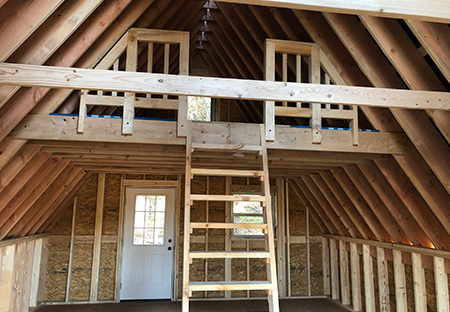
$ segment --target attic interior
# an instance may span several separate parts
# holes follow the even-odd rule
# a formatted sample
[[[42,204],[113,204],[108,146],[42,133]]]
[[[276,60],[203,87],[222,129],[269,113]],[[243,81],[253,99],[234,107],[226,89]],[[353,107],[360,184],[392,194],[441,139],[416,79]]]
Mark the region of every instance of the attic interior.
[[[437,1],[435,5],[414,0],[408,8],[396,1],[380,0],[372,7],[353,0],[327,1],[320,7],[307,1],[263,0],[198,1],[194,0],[0,0],[0,311],[59,310],[92,304],[114,304],[130,300],[173,300],[185,311],[198,311],[198,301],[248,305],[253,300],[264,302],[268,311],[288,311],[285,301],[298,299],[297,311],[305,301],[312,302],[311,311],[338,311],[321,306],[325,301],[353,311],[449,311],[450,233],[450,100],[447,95],[450,85],[450,4]]]

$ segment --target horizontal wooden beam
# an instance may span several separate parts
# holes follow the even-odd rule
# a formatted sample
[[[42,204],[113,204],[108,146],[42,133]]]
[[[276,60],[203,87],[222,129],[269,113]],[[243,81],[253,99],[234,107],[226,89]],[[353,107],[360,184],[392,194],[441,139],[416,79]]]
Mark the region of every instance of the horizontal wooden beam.
[[[427,248],[401,244],[391,243],[378,241],[355,238],[334,235],[324,234],[323,235],[325,238],[338,240],[360,244],[364,244],[370,246],[391,249],[399,250],[403,252],[416,253],[426,256],[437,257],[441,257],[446,259],[450,259],[450,251]]]
[[[237,79],[216,78],[148,73],[58,67],[0,63],[0,84],[34,87],[43,87],[63,89],[78,89],[160,94],[195,96],[248,100],[318,103],[416,109],[427,109],[450,110],[450,93],[446,92],[419,91],[333,85]]]
[[[373,16],[397,18],[410,19],[416,19],[426,21],[448,23],[450,22],[450,17],[448,13],[450,10],[450,3],[446,0],[430,0],[426,1],[420,0],[410,0],[406,2],[397,0],[379,0],[375,1],[347,0],[216,0],[222,2],[256,5],[303,10],[330,12],[348,14],[365,14]]]
[[[130,136],[121,134],[121,120],[105,118],[86,118],[85,125],[85,133],[77,134],[77,117],[56,116],[48,115],[28,115],[16,128],[10,135],[11,138],[33,140],[51,140],[135,143],[174,145],[185,145],[185,138],[177,137],[176,122],[164,121],[134,120],[134,134]],[[402,154],[408,151],[409,146],[405,135],[397,133],[373,132],[360,132],[360,145],[352,146],[351,131],[327,130],[322,131],[322,144],[311,144],[311,129],[298,128],[285,126],[276,126],[277,139],[273,142],[267,142],[268,149],[300,150],[309,151],[368,153],[383,154]],[[248,124],[212,122],[208,123],[200,122],[193,122],[191,130],[193,143],[216,144],[226,144],[236,146],[236,150],[247,145],[260,145],[259,124]]]
[[[41,238],[45,238],[49,236],[47,233],[43,233],[45,234],[39,234],[21,237],[21,238],[8,239],[0,241],[0,248],[7,246],[13,245],[26,242],[33,240],[36,240]]]

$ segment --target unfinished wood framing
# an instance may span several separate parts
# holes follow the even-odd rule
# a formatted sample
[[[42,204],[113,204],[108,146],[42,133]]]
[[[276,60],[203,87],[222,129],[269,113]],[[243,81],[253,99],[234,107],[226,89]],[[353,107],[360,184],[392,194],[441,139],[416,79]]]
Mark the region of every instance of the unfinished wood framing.
[[[100,268],[102,237],[103,213],[104,207],[105,185],[105,174],[100,172],[98,179],[97,204],[96,208],[95,223],[94,241],[93,248],[93,256],[92,267],[91,280],[90,297],[90,301],[98,301],[98,289]]]
[[[1,264],[0,269],[0,309],[3,311],[27,311],[31,308],[37,307],[39,303],[43,301],[43,293],[45,286],[45,274],[47,258],[48,240],[48,236],[40,235],[42,236],[30,237],[23,239],[9,240],[7,243],[0,246],[0,260]]]
[[[244,300],[268,295],[270,312],[278,311],[278,298],[329,298],[354,311],[427,311],[450,312],[448,275],[450,271],[450,95],[448,90],[450,79],[450,6],[447,0],[376,1],[332,0],[229,0],[207,1],[163,0],[66,1],[58,0],[0,0],[0,231],[0,311],[27,311],[41,305],[120,302],[125,200],[126,187],[176,188],[173,284],[173,300],[181,300],[185,312],[191,295],[193,300]],[[188,121],[187,96],[212,98],[211,121]],[[256,219],[266,223],[233,223],[251,219],[234,210],[235,201],[259,201],[264,207]],[[235,234],[237,225],[248,233],[261,229],[259,238]]]
[[[258,100],[327,103],[341,105],[351,105],[414,109],[427,109],[450,110],[450,96],[444,92],[404,90],[347,86],[345,89],[338,85],[327,85],[286,82],[256,81],[240,79],[231,79],[159,74],[134,72],[120,72],[92,69],[77,69],[61,67],[0,63],[0,83],[18,86],[55,88],[66,89],[84,89],[98,91],[134,92],[191,96],[202,96],[246,100]]]
[[[380,309],[388,312],[390,308],[388,275],[388,261],[393,261],[395,291],[396,311],[407,311],[408,305],[405,265],[412,265],[412,270],[415,311],[422,311],[427,305],[427,298],[425,274],[424,268],[434,271],[434,279],[436,290],[436,303],[439,311],[448,311],[448,274],[450,270],[450,265],[444,261],[450,259],[450,252],[446,251],[431,250],[415,247],[398,245],[344,237],[325,235],[325,240],[339,241],[339,252],[348,250],[344,243],[350,243],[350,262],[352,274],[351,282],[352,292],[352,311],[362,311],[359,266],[359,258],[361,253],[363,260],[364,291],[365,301],[365,311],[375,311],[375,300],[378,295]],[[341,285],[346,282],[344,276],[348,274],[348,267],[342,265],[344,257],[340,256],[340,267],[338,273],[341,277]],[[374,283],[373,261],[377,261],[377,269],[378,288],[375,292]],[[345,301],[342,294],[341,304],[346,305],[350,303]],[[330,261],[332,261],[332,249],[330,249]],[[387,258],[386,250],[390,250]],[[424,263],[421,259],[426,259]]]

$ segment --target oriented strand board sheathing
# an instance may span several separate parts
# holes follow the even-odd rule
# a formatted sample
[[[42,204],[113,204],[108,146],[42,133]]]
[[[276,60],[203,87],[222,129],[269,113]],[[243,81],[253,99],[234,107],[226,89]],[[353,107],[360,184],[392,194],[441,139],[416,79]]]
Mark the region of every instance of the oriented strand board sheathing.
[[[119,210],[120,202],[120,195],[121,175],[117,174],[107,174],[105,182],[105,190],[104,205],[103,218],[102,231],[103,235],[117,235],[118,231]]]
[[[290,253],[290,258],[291,294],[293,296],[299,296],[306,295],[306,269],[305,248],[305,244],[291,244]]]
[[[48,257],[46,278],[45,297],[45,301],[64,301],[66,289],[67,273],[69,257],[69,244],[52,244],[52,242],[49,246],[49,252]]]
[[[72,222],[73,212],[73,199],[67,206],[60,217],[54,225],[48,232],[51,236],[52,234],[59,235],[70,235],[71,233]]]
[[[92,264],[93,248],[93,244],[87,243],[82,244],[76,244],[74,250],[74,260],[71,290],[71,296],[70,300],[75,301],[79,300],[88,301],[90,294],[91,276]]]
[[[99,281],[99,285],[98,300],[114,300],[115,282],[116,264],[117,244],[104,243],[102,244],[101,255],[100,270]]]
[[[204,265],[205,260],[203,259],[193,259],[192,263],[190,266],[190,279],[192,282],[199,281],[204,281],[205,271],[205,263]],[[205,244],[201,244],[191,243],[191,251],[201,251],[205,250]],[[204,292],[193,292],[193,297],[196,298],[204,298]]]
[[[305,218],[304,214],[305,210],[303,205],[294,191],[290,185],[289,188],[289,230],[290,236],[305,236]],[[311,220],[313,218],[310,218],[310,222]]]
[[[259,281],[267,281],[267,279],[266,264],[265,259],[249,259],[250,269],[249,274],[250,272],[250,280]],[[263,297],[267,296],[267,291],[261,291],[257,290],[259,291],[250,291],[250,297]],[[250,251],[264,251],[264,249],[258,248],[250,248]]]
[[[76,235],[94,235],[95,219],[95,213],[96,209],[97,199],[98,174],[92,174],[86,183],[81,189],[78,194],[78,202],[76,224]]]
[[[126,179],[133,180],[144,180],[144,175],[134,174],[126,174],[124,178]]]
[[[324,295],[323,278],[323,273],[322,250],[322,243],[318,244],[310,244],[310,264],[311,286],[311,295]],[[351,272],[350,267],[349,268],[349,272]],[[351,294],[351,288],[350,292]],[[351,283],[350,286],[351,287]]]
[[[231,260],[231,274],[232,280],[237,281],[246,281],[247,279],[247,259],[237,258]],[[231,293],[231,297],[247,297],[247,291],[232,291]],[[247,249],[245,248],[233,248],[233,251],[244,251]]]
[[[429,269],[425,269],[426,290],[427,292],[427,311],[428,311],[432,312],[437,311],[436,298],[436,289],[435,282],[434,271]]]
[[[387,261],[388,273],[389,290],[390,298],[390,307],[391,311],[396,311],[396,307],[395,290],[394,274],[394,270],[393,261]]]
[[[405,276],[406,282],[407,302],[408,312],[413,312],[415,311],[414,292],[414,284],[413,279],[412,266],[410,265],[405,265]]]

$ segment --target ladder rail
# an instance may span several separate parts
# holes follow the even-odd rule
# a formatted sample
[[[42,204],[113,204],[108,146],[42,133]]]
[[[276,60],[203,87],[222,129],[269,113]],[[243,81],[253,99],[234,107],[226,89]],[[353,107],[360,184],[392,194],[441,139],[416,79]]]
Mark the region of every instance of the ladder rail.
[[[278,289],[278,283],[276,271],[276,262],[274,242],[274,229],[272,213],[272,206],[271,199],[269,174],[267,148],[266,138],[265,140],[266,130],[263,123],[261,126],[261,143],[262,147],[261,154],[261,162],[264,174],[264,178],[262,182],[262,195],[268,197],[264,211],[264,223],[266,223],[268,227],[268,231],[265,235],[266,250],[268,250],[270,255],[269,262],[266,263],[266,269],[268,280],[273,286],[268,295],[269,307],[270,312],[279,312]]]
[[[182,311],[189,312],[189,298],[190,294],[189,285],[190,258],[189,254],[190,246],[190,212],[191,202],[190,198],[191,182],[191,168],[192,146],[192,138],[190,134],[191,122],[187,122],[187,128],[186,147],[186,169],[185,182],[184,225],[184,233],[183,256],[183,283],[182,306]]]

